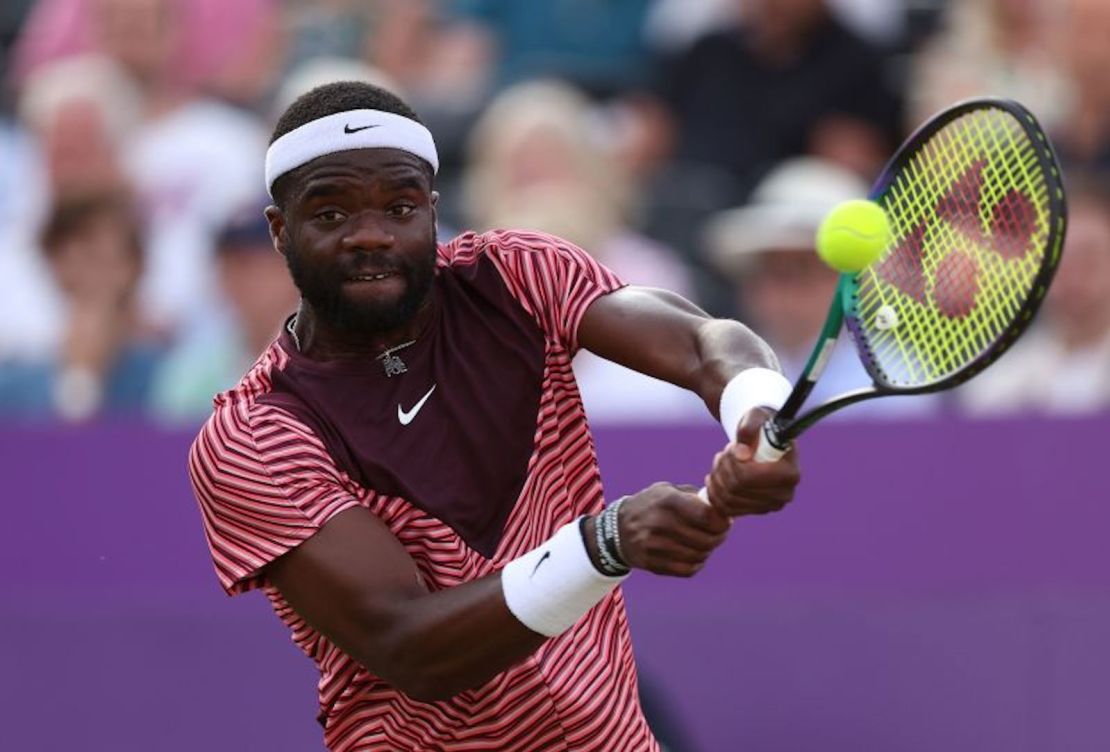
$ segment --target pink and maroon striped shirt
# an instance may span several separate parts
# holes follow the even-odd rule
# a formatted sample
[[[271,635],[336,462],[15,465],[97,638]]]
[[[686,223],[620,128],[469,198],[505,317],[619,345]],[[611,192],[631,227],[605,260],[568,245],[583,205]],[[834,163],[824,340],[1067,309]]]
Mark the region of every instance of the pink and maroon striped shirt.
[[[262,588],[299,647],[319,666],[319,717],[329,749],[339,752],[362,750],[658,750],[640,709],[630,637],[621,592],[615,590],[566,633],[548,641],[528,660],[449,700],[429,703],[412,700],[359,665],[301,619],[266,578],[265,566],[311,536],[337,513],[359,504],[378,516],[406,548],[430,589],[447,588],[495,572],[512,559],[541,544],[566,522],[603,508],[602,488],[594,448],[571,367],[579,321],[592,300],[621,286],[621,281],[578,248],[547,235],[503,231],[461,236],[439,248],[432,323],[403,354],[408,372],[388,378],[377,360],[358,364],[309,361],[285,334],[266,351],[237,387],[216,397],[214,412],[191,448],[189,468],[219,580],[230,594]],[[411,423],[399,421],[401,406],[410,408],[436,387]]]

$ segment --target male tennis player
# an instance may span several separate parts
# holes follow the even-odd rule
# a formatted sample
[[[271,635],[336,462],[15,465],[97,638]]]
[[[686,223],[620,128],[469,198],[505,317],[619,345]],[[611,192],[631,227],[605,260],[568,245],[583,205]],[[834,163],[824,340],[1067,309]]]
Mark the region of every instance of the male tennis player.
[[[780,406],[790,388],[765,344],[736,321],[716,321],[674,294],[626,287],[584,252],[554,237],[524,232],[468,233],[437,247],[434,178],[438,162],[433,138],[403,101],[371,85],[340,83],[317,88],[296,101],[280,118],[265,163],[273,204],[267,211],[275,247],[286,259],[303,301],[281,336],[234,389],[221,395],[190,453],[190,470],[220,582],[232,595],[260,587],[320,671],[320,721],[330,750],[657,750],[639,706],[630,639],[618,585],[632,567],[680,577],[694,574],[726,536],[732,516],[777,511],[790,499],[799,477],[794,452],[769,465],[753,463],[750,446],[768,412],[756,408]],[[660,483],[605,508],[597,464],[570,364],[578,346],[696,391],[739,440],[715,458],[707,504],[688,488]]]

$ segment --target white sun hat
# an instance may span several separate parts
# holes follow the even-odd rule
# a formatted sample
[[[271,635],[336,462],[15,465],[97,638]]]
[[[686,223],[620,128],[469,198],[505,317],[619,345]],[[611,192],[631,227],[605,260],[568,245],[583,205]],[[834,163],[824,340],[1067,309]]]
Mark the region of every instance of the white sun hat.
[[[705,239],[711,262],[724,273],[731,276],[741,274],[757,255],[766,251],[806,249],[814,246],[816,232],[825,215],[838,204],[844,201],[866,197],[868,190],[866,183],[854,173],[829,161],[811,157],[800,157],[785,161],[772,170],[756,187],[749,204],[717,213],[706,222]]]

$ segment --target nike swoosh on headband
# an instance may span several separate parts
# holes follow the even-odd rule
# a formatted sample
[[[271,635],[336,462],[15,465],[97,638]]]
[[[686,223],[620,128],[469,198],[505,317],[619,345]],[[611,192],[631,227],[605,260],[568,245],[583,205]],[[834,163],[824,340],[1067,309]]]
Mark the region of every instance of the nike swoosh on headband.
[[[350,134],[358,132],[364,130],[372,128],[379,127],[377,124],[355,127],[352,128],[349,124],[346,124],[344,128],[344,133]]]

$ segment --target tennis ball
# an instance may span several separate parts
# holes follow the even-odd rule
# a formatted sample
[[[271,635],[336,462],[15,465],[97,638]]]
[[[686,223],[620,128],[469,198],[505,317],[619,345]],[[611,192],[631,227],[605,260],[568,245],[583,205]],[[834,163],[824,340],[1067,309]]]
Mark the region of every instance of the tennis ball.
[[[819,255],[829,266],[841,272],[858,272],[877,260],[891,240],[891,230],[889,222],[883,209],[873,202],[866,200],[851,200],[837,205],[825,218],[819,228],[816,240],[816,248]]]

